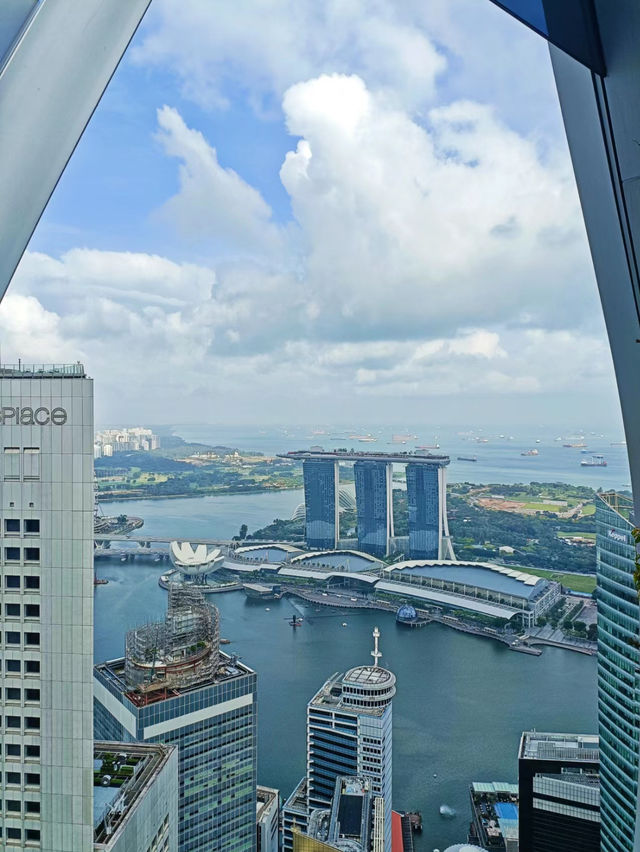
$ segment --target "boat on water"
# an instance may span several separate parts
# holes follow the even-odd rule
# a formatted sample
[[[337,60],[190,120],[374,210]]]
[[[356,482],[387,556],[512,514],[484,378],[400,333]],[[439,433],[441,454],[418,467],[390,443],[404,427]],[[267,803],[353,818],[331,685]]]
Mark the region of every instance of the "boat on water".
[[[419,450],[423,450],[440,449],[440,447],[439,443],[436,443],[432,445],[416,445],[415,449]]]
[[[626,447],[628,442],[624,441],[620,441],[618,442],[611,442],[610,445],[612,447]]]
[[[473,462],[477,462],[477,456],[459,456],[458,455],[457,460],[464,461]]]
[[[602,455],[594,455],[589,459],[585,459],[581,460],[580,465],[586,467],[607,467],[607,462]]]
[[[524,451],[519,454],[522,456],[535,456],[539,455],[539,451],[536,449],[532,449],[530,450]]]
[[[404,444],[411,440],[415,440],[417,437],[416,435],[400,434],[394,434],[392,437],[392,443],[399,443]]]
[[[565,443],[564,442],[563,447],[568,448],[583,448],[587,447],[587,444],[583,442],[578,442],[576,443]]]

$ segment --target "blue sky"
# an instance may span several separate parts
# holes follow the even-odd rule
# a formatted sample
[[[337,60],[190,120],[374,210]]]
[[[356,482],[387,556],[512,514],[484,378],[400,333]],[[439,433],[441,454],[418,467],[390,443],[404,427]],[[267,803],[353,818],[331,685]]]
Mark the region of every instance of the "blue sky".
[[[0,311],[0,330],[5,353],[35,360],[83,359],[94,378],[100,422],[242,421],[253,422],[427,422],[441,420],[540,422],[569,426],[577,421],[618,429],[619,417],[612,370],[545,43],[488,2],[473,0],[385,0],[315,3],[310,0],[240,0],[232,5],[200,0],[155,0],[53,196]],[[35,327],[31,352],[25,351],[23,331]]]

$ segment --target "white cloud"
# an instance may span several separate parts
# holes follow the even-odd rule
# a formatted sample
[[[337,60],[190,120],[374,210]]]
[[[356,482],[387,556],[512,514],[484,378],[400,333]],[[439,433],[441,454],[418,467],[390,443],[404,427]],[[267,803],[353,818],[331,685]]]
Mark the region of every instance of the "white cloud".
[[[231,256],[239,251],[269,253],[279,248],[280,239],[277,227],[271,221],[271,210],[260,194],[231,169],[225,169],[219,164],[216,152],[198,131],[188,128],[176,109],[165,106],[158,111],[159,139],[168,156],[180,158],[179,175],[180,187],[178,193],[165,204],[162,213],[173,222],[186,242],[205,241],[212,247]]]
[[[325,304],[327,324],[342,320],[366,335],[439,333],[457,326],[503,322],[527,322],[557,326],[578,324],[593,308],[593,283],[574,183],[567,164],[543,163],[534,143],[508,129],[486,106],[460,101],[429,113],[428,130],[368,91],[360,77],[340,75],[325,75],[289,88],[282,103],[290,132],[303,138],[282,164],[281,177],[307,246],[308,289],[314,304]]]
[[[147,254],[75,249],[57,259],[43,254],[27,254],[0,314],[3,353],[39,359],[84,359],[99,383],[103,419],[129,419],[139,413],[157,420],[338,417],[362,406],[428,404],[436,397],[473,394],[490,398],[557,393],[570,398],[584,381],[594,394],[611,384],[611,369],[574,184],[567,159],[540,143],[540,133],[515,130],[497,107],[448,94],[463,89],[460,67],[478,14],[467,0],[398,3],[386,0],[313,3],[309,0],[245,0],[211,10],[209,0],[155,1],[148,34],[136,58],[179,73],[186,94],[205,107],[225,107],[229,91],[243,91],[259,113],[283,120],[293,139],[279,174],[293,211],[293,222],[278,223],[266,197],[219,158],[213,143],[168,105],[158,110],[157,140],[167,156],[177,162],[178,189],[156,212],[179,233],[186,251],[203,259],[198,265]],[[36,327],[39,335],[31,353],[25,348],[26,330]],[[478,79],[497,81],[487,56]],[[452,19],[454,9],[470,13],[464,27]]]
[[[146,39],[133,53],[137,61],[144,64],[171,68],[182,82],[183,93],[204,107],[225,107],[229,104],[228,87],[246,93],[257,107],[276,102],[290,85],[328,70],[339,72],[354,71],[362,75],[371,87],[395,101],[411,106],[421,104],[433,97],[436,77],[445,67],[444,57],[402,4],[381,0],[335,0],[319,3],[308,0],[241,0],[232,4],[218,3],[214,14],[209,0],[182,0],[178,7],[172,0],[155,0],[148,17]]]

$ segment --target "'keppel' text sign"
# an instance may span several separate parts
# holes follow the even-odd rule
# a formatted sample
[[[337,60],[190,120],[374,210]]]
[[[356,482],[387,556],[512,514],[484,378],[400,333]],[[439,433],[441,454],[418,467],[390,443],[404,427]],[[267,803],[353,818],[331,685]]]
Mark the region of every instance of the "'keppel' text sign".
[[[41,426],[50,425],[60,426],[65,424],[68,418],[67,411],[61,407],[56,407],[50,410],[45,407],[22,407],[0,406],[0,425],[37,425]]]
[[[628,542],[627,536],[622,533],[619,533],[612,529],[610,529],[608,533],[608,537],[616,541],[624,543]]]

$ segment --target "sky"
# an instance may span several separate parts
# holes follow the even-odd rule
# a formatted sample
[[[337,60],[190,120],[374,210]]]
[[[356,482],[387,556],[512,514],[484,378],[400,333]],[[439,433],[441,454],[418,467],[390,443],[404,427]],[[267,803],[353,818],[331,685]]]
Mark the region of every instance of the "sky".
[[[486,0],[235,0],[154,0],[57,188],[0,307],[0,338],[4,361],[83,362],[94,379],[98,424],[165,423],[327,424],[459,423],[462,427],[528,423],[620,430],[620,417],[611,360],[545,42]]]

